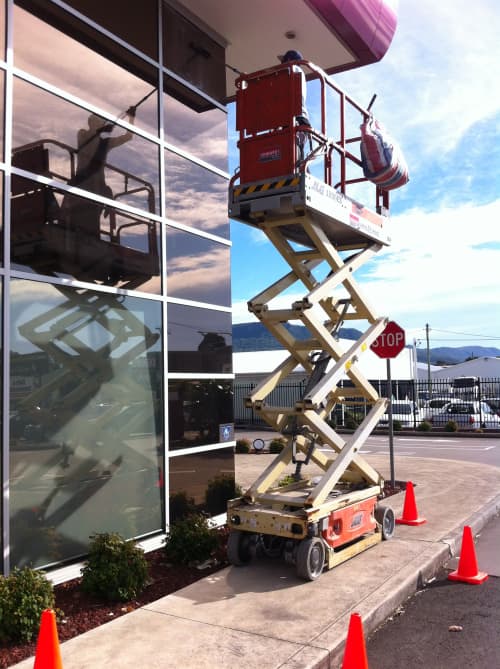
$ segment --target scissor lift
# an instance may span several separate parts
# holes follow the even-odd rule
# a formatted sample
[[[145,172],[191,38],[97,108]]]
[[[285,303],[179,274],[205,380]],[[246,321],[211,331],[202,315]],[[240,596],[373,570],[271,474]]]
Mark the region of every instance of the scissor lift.
[[[240,76],[237,82],[237,129],[239,133],[240,169],[230,184],[229,216],[261,230],[290,267],[290,271],[249,301],[249,308],[290,354],[244,401],[286,440],[286,445],[242,497],[228,502],[228,523],[231,529],[227,557],[233,565],[245,564],[259,549],[268,555],[282,554],[288,562],[295,563],[299,577],[312,580],[337,564],[392,535],[395,527],[392,509],[379,503],[384,493],[384,478],[358,453],[388,404],[358,369],[359,358],[384,329],[389,319],[377,315],[352,275],[391,241],[387,232],[388,194],[373,186],[375,203],[373,210],[347,197],[346,189],[365,180],[361,173],[361,160],[349,150],[361,138],[345,136],[345,111],[347,104],[359,117],[359,125],[370,113],[351,100],[315,66],[303,61]],[[296,65],[307,69],[320,86],[321,127],[318,131],[295,122],[301,111],[301,76]],[[372,407],[352,436],[342,436],[327,421],[336,404],[348,403],[354,397]],[[300,365],[309,376],[304,396],[292,406],[272,406],[268,401],[269,395]],[[336,336],[342,323],[346,321],[366,321],[366,331],[345,351]],[[328,138],[326,100],[335,94],[339,100],[339,139]],[[285,309],[273,307],[273,299],[286,297],[286,291],[296,282],[305,289],[304,297]],[[304,340],[295,338],[286,326],[291,321],[301,321],[310,335]],[[294,483],[281,487],[278,482],[295,463]],[[304,474],[304,466],[313,463],[322,474],[313,478]],[[347,390],[338,385],[346,375],[353,385]],[[334,165],[339,169],[339,183],[332,184]]]

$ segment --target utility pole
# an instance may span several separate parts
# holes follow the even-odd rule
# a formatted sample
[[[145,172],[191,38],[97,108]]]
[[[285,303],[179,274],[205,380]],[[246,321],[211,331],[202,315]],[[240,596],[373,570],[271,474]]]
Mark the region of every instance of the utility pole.
[[[428,390],[429,400],[432,395],[432,386],[430,366],[430,358],[429,335],[429,324],[426,324],[426,340],[427,362],[427,374]]]

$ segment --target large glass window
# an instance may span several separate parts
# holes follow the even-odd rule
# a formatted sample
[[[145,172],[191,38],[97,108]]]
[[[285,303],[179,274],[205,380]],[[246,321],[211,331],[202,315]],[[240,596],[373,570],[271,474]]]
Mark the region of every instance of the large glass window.
[[[168,388],[169,427],[169,449],[173,450],[229,441],[233,438],[233,386],[232,381],[218,380],[170,380]]]
[[[32,564],[40,566],[79,556],[87,551],[89,535],[95,532],[117,531],[129,538],[158,531],[163,525],[160,446],[163,442],[161,362],[162,338],[161,304],[150,300],[77,290],[24,280],[13,280],[11,284],[11,355],[10,460],[11,550],[12,567]]]
[[[211,515],[216,515],[226,511],[226,501],[228,497],[233,497],[230,484],[235,482],[234,454],[231,448],[223,448],[207,452],[173,457],[169,459],[170,509],[170,522],[173,522],[194,507]]]
[[[0,265],[3,266],[4,264],[3,241],[3,230],[4,222],[3,201],[4,179],[4,174],[0,171]]]
[[[163,39],[164,65],[184,79],[217,100],[223,102],[226,96],[225,83],[225,49],[213,39],[187,19],[165,4],[163,10]]]
[[[227,113],[214,106],[199,108],[195,101],[200,97],[198,95],[194,100],[192,92],[189,96],[182,94],[188,90],[179,88],[176,93],[164,95],[164,114],[165,136],[166,141],[215,166],[222,170],[227,171],[228,167],[227,148]],[[167,79],[166,84],[166,90],[170,90]]]
[[[71,6],[79,12],[152,58],[156,60],[158,51],[157,46],[157,0],[141,0],[141,2],[120,2],[118,10],[116,2],[103,2],[99,0],[67,0],[67,4]],[[85,35],[91,30],[74,18],[64,12],[56,6],[52,6],[45,0],[19,0],[19,3],[40,15],[47,21],[64,22],[68,30]]]
[[[171,227],[167,225],[167,272],[168,294],[173,297],[205,302],[227,306],[231,306],[230,277],[230,247],[220,243]]]
[[[15,166],[58,179],[101,196],[117,199],[126,204],[151,212],[158,208],[158,189],[159,177],[158,150],[155,144],[124,128],[108,122],[104,119],[22,80],[14,78],[13,162]],[[44,153],[43,161],[35,152]]]
[[[14,8],[14,57],[16,66],[119,117],[125,114],[127,109],[143,100],[137,108],[136,121],[138,126],[157,136],[158,131],[157,100],[158,70],[154,67],[78,21],[55,6],[45,2],[23,3],[47,20],[43,20],[19,7]],[[120,26],[125,25],[125,16],[133,7],[142,13],[148,3],[128,3],[120,3]],[[142,16],[135,29],[139,35],[146,17]],[[107,3],[99,3],[92,3],[102,8],[108,7]],[[38,48],[33,48],[35,42]],[[105,12],[110,13],[109,8]]]
[[[4,71],[0,69],[0,160],[4,161],[4,111],[5,93],[4,84],[5,78]]]
[[[0,59],[3,60],[5,59],[5,0],[0,1]]]
[[[175,221],[229,239],[229,222],[227,216],[227,198],[228,180],[170,151],[166,151],[165,158],[166,182],[166,208],[167,216]]]
[[[230,373],[232,369],[232,330],[230,313],[175,304],[171,303],[167,307],[168,330],[168,363],[170,372],[177,372]]]
[[[11,201],[11,259],[14,268],[50,275],[75,278],[80,280],[160,294],[159,224],[132,214],[54,189],[25,178],[13,175]],[[16,162],[24,164],[44,161],[46,156],[44,147],[38,146],[15,155]]]

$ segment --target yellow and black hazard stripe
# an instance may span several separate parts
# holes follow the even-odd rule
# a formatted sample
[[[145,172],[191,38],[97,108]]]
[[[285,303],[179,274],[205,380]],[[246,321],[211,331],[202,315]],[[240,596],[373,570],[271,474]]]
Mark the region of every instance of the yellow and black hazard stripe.
[[[245,195],[249,195],[255,193],[262,193],[271,190],[275,190],[287,187],[292,187],[297,186],[300,182],[300,176],[290,178],[286,178],[275,181],[272,181],[244,186],[239,186],[234,189],[234,197],[236,198]]]

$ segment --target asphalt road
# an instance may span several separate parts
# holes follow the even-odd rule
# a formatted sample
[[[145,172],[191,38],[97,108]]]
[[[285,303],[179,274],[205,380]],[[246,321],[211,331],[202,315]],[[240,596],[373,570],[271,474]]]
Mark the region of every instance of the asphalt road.
[[[452,669],[500,669],[500,518],[496,517],[483,529],[475,547],[478,570],[490,574],[484,583],[477,585],[449,581],[446,575],[457,568],[458,558],[452,559],[434,581],[407,601],[367,642],[368,665],[370,669]]]
[[[394,437],[394,453],[396,461],[400,457],[416,457],[461,460],[492,465],[500,467],[500,433],[493,436],[470,437],[464,436],[431,436],[407,435]],[[371,435],[361,450],[362,454],[389,454],[389,437],[385,435]]]

